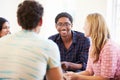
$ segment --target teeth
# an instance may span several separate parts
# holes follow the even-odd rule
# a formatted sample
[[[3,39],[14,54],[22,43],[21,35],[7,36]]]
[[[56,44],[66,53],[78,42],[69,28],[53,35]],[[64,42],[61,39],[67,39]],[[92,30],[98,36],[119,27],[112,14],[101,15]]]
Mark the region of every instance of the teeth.
[[[65,31],[60,31],[63,32],[67,32]]]
[[[65,30],[60,30],[63,31],[67,31]]]

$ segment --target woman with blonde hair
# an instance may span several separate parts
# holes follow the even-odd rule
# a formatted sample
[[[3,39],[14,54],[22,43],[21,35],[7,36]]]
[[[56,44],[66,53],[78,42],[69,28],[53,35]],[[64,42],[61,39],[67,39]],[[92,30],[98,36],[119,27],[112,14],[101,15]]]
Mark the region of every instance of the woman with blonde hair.
[[[120,47],[116,44],[110,39],[110,34],[108,28],[104,19],[102,15],[98,13],[91,13],[93,14],[89,14],[86,18],[84,29],[86,38],[87,37],[90,37],[91,38],[91,42],[92,42],[91,46],[89,50],[89,56],[87,64],[87,67],[85,71],[78,73],[69,72],[65,74],[65,78],[66,77],[70,80],[120,80]]]

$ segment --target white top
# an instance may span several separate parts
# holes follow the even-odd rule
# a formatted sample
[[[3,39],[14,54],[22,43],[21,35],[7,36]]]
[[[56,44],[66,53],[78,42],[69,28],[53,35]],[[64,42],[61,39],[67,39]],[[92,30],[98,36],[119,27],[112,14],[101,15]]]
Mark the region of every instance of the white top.
[[[60,57],[59,50],[57,46],[53,41],[46,39],[46,40],[42,38],[37,34],[31,31],[23,30],[19,32],[18,33],[6,36],[1,38],[0,41],[0,79],[2,78],[6,78],[6,80],[8,80],[10,77],[10,80],[43,80],[44,75],[46,74],[46,70],[50,70],[48,69],[60,66]]]

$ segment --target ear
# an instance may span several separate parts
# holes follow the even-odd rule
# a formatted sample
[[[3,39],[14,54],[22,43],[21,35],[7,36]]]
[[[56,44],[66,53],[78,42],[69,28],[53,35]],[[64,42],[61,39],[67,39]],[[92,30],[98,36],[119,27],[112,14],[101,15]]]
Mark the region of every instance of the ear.
[[[38,24],[40,26],[42,26],[43,21],[41,17]]]

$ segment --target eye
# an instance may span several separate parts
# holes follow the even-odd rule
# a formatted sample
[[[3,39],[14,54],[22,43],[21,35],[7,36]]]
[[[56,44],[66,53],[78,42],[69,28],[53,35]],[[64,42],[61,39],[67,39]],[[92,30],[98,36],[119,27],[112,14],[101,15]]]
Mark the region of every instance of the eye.
[[[7,26],[3,26],[2,29],[9,29],[11,27]]]
[[[66,26],[70,26],[71,24],[67,22],[63,24]]]
[[[56,23],[58,24],[56,25],[61,27],[62,26],[66,26],[67,27],[71,25],[71,23],[66,22],[64,23]]]
[[[64,24],[60,23],[57,23],[57,26],[62,26]]]

